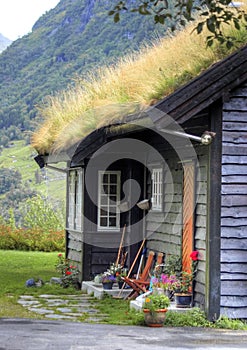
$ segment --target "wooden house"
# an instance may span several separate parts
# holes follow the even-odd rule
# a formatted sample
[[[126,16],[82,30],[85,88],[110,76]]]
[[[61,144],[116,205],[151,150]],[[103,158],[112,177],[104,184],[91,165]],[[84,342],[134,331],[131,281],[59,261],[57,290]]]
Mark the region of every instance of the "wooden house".
[[[146,249],[181,256],[185,265],[192,250],[198,250],[199,254],[198,270],[194,288],[194,304],[204,309],[211,320],[220,315],[226,315],[232,318],[247,318],[247,46],[246,46],[214,65],[145,112],[136,115],[126,116],[121,122],[108,125],[94,131],[74,147],[59,155],[37,156],[45,164],[52,164],[62,159],[67,161],[67,222],[66,226],[67,242],[67,255],[79,264],[83,280],[92,279],[95,274],[103,271],[115,259],[123,228],[126,224],[125,246],[128,251],[127,264],[131,264],[141,241],[146,238]],[[139,207],[143,199],[150,207],[146,210]]]

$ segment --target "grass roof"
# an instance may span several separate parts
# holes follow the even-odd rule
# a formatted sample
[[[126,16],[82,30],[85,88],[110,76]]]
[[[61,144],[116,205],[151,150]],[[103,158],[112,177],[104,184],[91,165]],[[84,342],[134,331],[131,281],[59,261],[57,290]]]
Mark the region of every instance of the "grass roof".
[[[170,94],[214,63],[229,55],[231,51],[216,44],[207,48],[205,42],[206,33],[198,35],[193,29],[195,24],[171,36],[167,36],[141,48],[139,52],[128,56],[118,61],[114,66],[104,67],[88,74],[86,78],[78,79],[73,87],[68,88],[57,95],[48,97],[46,103],[39,107],[39,112],[44,120],[32,137],[32,145],[40,154],[51,153],[70,147],[94,130],[101,126],[110,124],[121,120],[124,116],[141,111]],[[228,33],[235,36],[239,46],[247,43],[247,33],[244,27],[238,31],[228,25],[226,29]]]

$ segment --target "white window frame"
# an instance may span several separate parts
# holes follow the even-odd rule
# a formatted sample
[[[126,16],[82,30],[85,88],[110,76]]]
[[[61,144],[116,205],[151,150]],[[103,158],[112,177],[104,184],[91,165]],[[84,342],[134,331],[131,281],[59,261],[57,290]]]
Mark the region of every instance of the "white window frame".
[[[83,173],[82,169],[74,169],[69,171],[68,184],[68,213],[67,228],[71,230],[80,231],[81,233],[82,227],[82,209],[83,187]]]
[[[163,209],[163,168],[158,168],[158,167],[152,169],[152,200],[151,198],[152,204],[152,210],[161,212]]]
[[[120,211],[119,207],[120,199],[120,187],[121,171],[99,171],[98,174],[98,216],[97,225],[98,231],[120,231]],[[109,195],[109,187],[114,184],[116,187],[116,193],[112,195],[116,199],[113,201],[111,200],[111,195]],[[113,184],[110,181],[110,175],[116,175],[117,181]],[[110,220],[111,218],[116,220],[116,225],[110,225]],[[104,175],[107,175],[107,183],[103,182]],[[104,187],[102,186],[107,186],[108,190],[106,194],[104,191]],[[102,225],[102,221],[104,218],[106,221],[106,225]],[[104,215],[102,215],[102,211],[104,211]],[[113,209],[113,213],[111,210],[109,209]]]

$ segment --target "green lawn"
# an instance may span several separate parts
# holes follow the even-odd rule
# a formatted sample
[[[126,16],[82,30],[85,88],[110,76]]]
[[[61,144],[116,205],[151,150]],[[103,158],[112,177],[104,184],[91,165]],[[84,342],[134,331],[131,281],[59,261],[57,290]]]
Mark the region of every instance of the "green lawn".
[[[58,273],[55,268],[57,261],[58,252],[46,253],[48,252],[33,252],[4,250],[0,250],[0,265],[1,269],[0,288],[0,317],[34,318],[41,319],[45,316],[30,312],[25,308],[18,304],[19,295],[61,294],[59,295],[74,294],[80,294],[83,292],[71,288],[62,288],[61,286],[47,283],[40,288],[25,287],[25,282],[31,278],[35,279],[40,278],[45,282],[49,282],[51,277],[59,277]],[[167,314],[165,325],[174,327],[178,326],[209,327],[247,330],[247,324],[238,320],[230,320],[224,317],[213,323],[207,321],[202,311],[196,308],[193,308],[185,313],[169,312]],[[102,313],[108,315],[106,323],[115,324],[143,325],[143,314],[134,310],[129,308],[129,301],[116,299],[106,297],[105,299],[93,301],[95,307],[99,309]]]
[[[58,273],[56,272],[55,267],[57,260],[57,252],[48,253],[42,252],[28,252],[20,251],[0,250],[0,265],[1,269],[0,288],[0,317],[25,317],[42,318],[42,317],[27,311],[21,306],[17,302],[20,295],[28,294],[31,295],[43,293],[56,294],[76,293],[68,288],[66,290],[56,285],[45,285],[41,288],[29,288],[25,286],[26,279],[35,278],[41,278],[44,282],[48,282],[52,276],[58,276]]]

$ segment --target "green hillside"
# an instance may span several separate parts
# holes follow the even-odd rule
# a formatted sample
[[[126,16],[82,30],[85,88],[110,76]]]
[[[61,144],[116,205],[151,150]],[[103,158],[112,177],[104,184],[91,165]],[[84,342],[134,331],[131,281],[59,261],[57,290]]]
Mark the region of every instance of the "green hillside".
[[[8,140],[23,139],[23,131],[35,129],[35,119],[38,113],[37,107],[46,96],[56,94],[59,90],[64,89],[70,84],[74,84],[76,76],[85,74],[90,70],[100,67],[105,64],[113,63],[119,57],[124,56],[128,53],[139,48],[141,44],[157,36],[157,31],[163,35],[165,27],[153,24],[152,18],[137,17],[133,14],[127,14],[121,23],[115,24],[112,18],[107,15],[111,2],[104,0],[61,0],[57,7],[43,15],[35,24],[31,33],[13,42],[0,56],[0,79],[1,83],[0,92],[0,144],[6,146]]]
[[[2,185],[0,215],[6,216],[10,207],[14,207],[17,214],[20,202],[35,192],[41,192],[44,196],[57,199],[64,198],[65,186],[60,173],[49,170],[40,170],[33,159],[34,154],[32,149],[28,146],[30,134],[41,120],[39,113],[38,106],[45,101],[46,96],[56,94],[67,87],[73,85],[77,76],[85,76],[89,72],[105,65],[114,64],[118,58],[139,49],[141,45],[160,35],[163,36],[165,30],[163,26],[154,25],[153,20],[141,16],[137,18],[134,14],[127,14],[120,24],[115,24],[112,18],[106,15],[112,4],[109,0],[61,0],[56,7],[42,16],[34,25],[31,33],[15,41],[0,54],[0,162]],[[9,187],[4,189],[6,180]],[[21,177],[21,183],[18,182]]]

